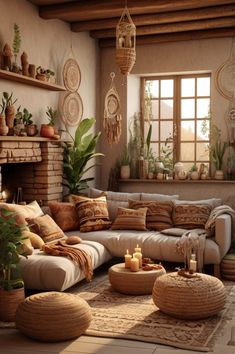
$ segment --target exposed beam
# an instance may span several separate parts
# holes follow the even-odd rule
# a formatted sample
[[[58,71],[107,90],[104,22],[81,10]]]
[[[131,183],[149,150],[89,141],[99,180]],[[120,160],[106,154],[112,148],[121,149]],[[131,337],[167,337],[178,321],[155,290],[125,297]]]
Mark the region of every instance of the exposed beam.
[[[228,17],[224,18],[213,19],[193,21],[188,22],[176,23],[167,24],[153,25],[137,27],[136,30],[136,35],[138,36],[155,34],[159,34],[177,32],[183,32],[187,31],[200,30],[216,28],[232,27],[235,26],[235,17]],[[110,38],[115,37],[116,33],[115,29],[110,29],[106,30],[99,30],[90,32],[91,37],[100,39],[103,38]]]
[[[63,4],[43,6],[39,8],[39,13],[42,18],[47,19],[54,19],[56,18],[68,21],[80,21],[96,19],[102,19],[112,17],[118,17],[120,16],[124,6],[124,1],[116,0],[91,0],[87,1],[73,2]],[[158,1],[152,0],[128,0],[128,7],[132,15],[137,14],[143,14],[155,12],[179,11],[179,10],[200,8],[226,4],[231,4],[235,2],[232,0],[159,0]]]
[[[222,17],[235,16],[235,4],[230,4],[221,6],[211,7],[200,9],[180,11],[175,12],[161,13],[157,14],[157,13],[142,15],[132,15],[132,20],[136,26],[157,24],[179,22],[190,21],[194,20],[215,18]],[[95,20],[87,21],[75,22],[71,24],[71,30],[75,32],[105,29],[115,28],[120,18],[119,16],[115,18],[110,18],[105,20]]]
[[[199,31],[184,32],[178,33],[167,34],[159,35],[153,35],[143,36],[137,37],[136,42],[137,46],[142,45],[162,43],[193,40],[198,40],[212,38],[216,38],[231,37],[235,36],[235,28],[226,28],[224,29],[219,29]],[[115,39],[100,39],[99,44],[100,48],[115,47],[116,43]]]

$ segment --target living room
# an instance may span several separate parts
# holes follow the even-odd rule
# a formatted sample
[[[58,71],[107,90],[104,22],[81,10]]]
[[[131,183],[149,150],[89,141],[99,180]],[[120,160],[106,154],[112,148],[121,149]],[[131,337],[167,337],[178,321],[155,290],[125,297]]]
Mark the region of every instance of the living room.
[[[101,135],[97,150],[105,155],[99,159],[100,165],[88,172],[88,177],[96,177],[89,185],[93,188],[93,198],[98,197],[97,191],[107,191],[111,178],[111,171],[122,159],[124,147],[130,142],[130,125],[135,116],[139,117],[143,113],[144,89],[152,79],[153,86],[157,83],[162,87],[158,103],[168,103],[172,114],[178,114],[172,108],[172,96],[163,94],[163,86],[166,81],[173,83],[174,89],[179,93],[178,80],[192,79],[196,88],[192,95],[197,102],[205,100],[208,107],[202,106],[201,123],[212,118],[214,125],[219,129],[221,142],[227,144],[223,167],[224,179],[214,179],[215,166],[208,151],[203,159],[196,149],[192,150],[192,141],[186,141],[182,160],[180,156],[180,140],[174,141],[174,164],[183,160],[183,178],[172,180],[168,170],[158,174],[154,170],[154,178],[139,178],[135,173],[132,165],[130,178],[113,180],[116,189],[123,193],[142,194],[149,194],[179,195],[179,199],[190,201],[220,199],[234,208],[234,197],[232,192],[234,184],[234,123],[228,114],[235,109],[233,92],[234,26],[234,1],[187,2],[177,1],[161,2],[153,5],[151,1],[145,2],[146,10],[137,9],[144,4],[140,1],[90,1],[90,17],[85,13],[86,1],[44,0],[39,1],[13,0],[8,2],[0,0],[0,34],[1,52],[5,44],[12,46],[14,35],[14,24],[18,25],[21,38],[20,50],[16,61],[20,66],[22,53],[25,52],[29,63],[52,71],[51,86],[46,89],[42,84],[28,84],[21,80],[8,79],[0,72],[1,92],[13,93],[13,98],[17,100],[15,107],[25,108],[32,114],[33,120],[39,131],[41,124],[48,124],[48,107],[59,112],[56,125],[59,130],[59,140],[67,140],[70,134],[74,136],[79,120],[89,117],[96,117],[96,123],[92,128],[93,133],[101,130]],[[52,344],[37,342],[5,329],[0,330],[0,341],[6,354],[34,352],[63,353],[107,353],[111,351],[115,353],[165,353],[172,352],[181,353],[198,352],[190,349],[177,349],[152,342],[82,336],[75,341]],[[126,3],[137,27],[136,46],[136,61],[129,75],[122,75],[116,62],[115,27],[107,22],[120,18]],[[76,91],[76,123],[68,124],[62,113],[62,106],[68,92],[64,90],[64,80],[65,62],[70,59],[74,60],[79,69],[80,81]],[[105,98],[112,85],[116,89],[121,117],[121,130],[116,143],[109,144],[104,125]],[[179,136],[175,128],[175,120],[171,116],[167,125],[157,126],[157,122],[153,120],[151,147],[157,157],[167,138]],[[159,28],[155,34],[139,35],[137,17],[152,11],[146,9],[150,6],[159,6],[153,10],[159,19]],[[231,239],[226,236],[223,241],[218,237],[219,246],[215,249],[214,241],[206,239],[206,251],[212,261],[207,264],[218,265],[217,257],[223,258],[223,252],[227,253],[231,245]],[[72,10],[65,15],[57,15],[54,6],[58,6],[58,12],[63,10],[62,4],[81,7],[82,26],[87,22],[98,21],[94,28],[79,30],[78,21]],[[225,335],[223,331],[217,334],[221,343],[215,347],[216,353],[233,353],[233,346],[226,345],[231,339],[234,317],[232,317]],[[10,185],[14,178],[14,187],[24,187],[15,171],[4,167],[2,162],[2,179]],[[207,170],[206,179],[193,180],[188,178],[190,168],[196,162],[199,168],[202,164]],[[227,234],[231,233],[231,221],[227,214],[220,222],[219,230]],[[60,172],[54,178],[53,193],[58,193],[57,200],[62,199],[61,178]],[[112,255],[119,252],[124,257],[127,248],[125,242],[120,250],[113,237]],[[47,148],[59,160],[63,152],[59,150],[55,154],[54,147],[42,145],[38,148],[45,152]],[[174,16],[188,16],[192,12],[188,20],[175,25]],[[39,203],[49,198],[42,193],[38,199],[28,195],[27,202],[37,199]],[[204,147],[209,144],[208,131],[200,135]],[[206,94],[196,93],[201,81],[203,90],[209,84],[210,90]],[[140,119],[139,123],[145,130],[143,139],[146,139],[149,126]],[[182,121],[182,127],[191,132],[193,126]],[[116,201],[111,193],[107,198],[111,206]],[[151,246],[145,246],[142,238],[143,250],[151,254]],[[167,25],[164,21],[164,16],[173,18]],[[103,251],[103,257],[107,261],[112,257]],[[221,75],[223,69],[228,67],[227,77]],[[6,142],[11,138],[1,136],[0,142]],[[187,110],[199,110],[193,103]],[[136,238],[131,241],[133,250],[137,243]],[[23,139],[24,143],[22,149],[31,149]],[[41,179],[45,176],[39,171],[36,177]],[[38,151],[37,138],[33,150]],[[158,260],[163,249],[158,248]],[[95,242],[94,235],[87,242]],[[154,105],[156,101],[152,100],[152,109],[156,109]],[[126,205],[128,199],[120,201]],[[191,29],[186,32],[187,23]],[[192,97],[186,94],[182,99]],[[108,240],[103,240],[102,248]],[[35,277],[31,273],[30,282]],[[95,17],[98,11],[100,18]],[[201,141],[193,141],[200,145]],[[65,16],[71,16],[70,21]],[[213,16],[209,13],[212,8]],[[169,245],[169,259],[171,249]],[[70,23],[73,22],[73,31]],[[112,32],[109,38],[108,31]],[[40,137],[39,132],[35,138]]]

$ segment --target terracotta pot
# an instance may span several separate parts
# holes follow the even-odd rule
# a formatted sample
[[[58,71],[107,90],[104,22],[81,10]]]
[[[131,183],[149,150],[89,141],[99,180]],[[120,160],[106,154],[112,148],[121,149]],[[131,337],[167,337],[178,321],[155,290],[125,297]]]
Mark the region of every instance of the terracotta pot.
[[[13,129],[14,127],[15,111],[15,107],[12,105],[8,105],[10,106],[7,106],[5,111],[6,117],[6,123],[9,129],[9,131],[8,135],[13,135],[14,133]]]
[[[214,178],[217,180],[223,180],[224,178],[224,174],[223,170],[216,170],[215,173]]]
[[[26,131],[28,136],[35,136],[38,132],[37,125],[35,124],[30,124],[26,126]]]
[[[129,179],[130,177],[130,165],[123,165],[121,166],[120,175],[121,179]]]
[[[23,286],[22,288],[16,289],[15,289],[8,291],[1,289],[0,290],[0,320],[3,321],[11,322],[15,320],[15,315],[17,308],[20,303],[24,301],[25,297],[25,294]]]
[[[41,127],[40,131],[40,135],[41,137],[52,138],[54,137],[54,127],[48,124],[42,124]]]
[[[8,134],[9,129],[7,125],[6,126],[6,122],[5,115],[4,114],[0,114],[0,135],[5,136]]]
[[[36,74],[36,79],[40,80],[41,81],[48,81],[48,76],[47,78],[46,74]]]

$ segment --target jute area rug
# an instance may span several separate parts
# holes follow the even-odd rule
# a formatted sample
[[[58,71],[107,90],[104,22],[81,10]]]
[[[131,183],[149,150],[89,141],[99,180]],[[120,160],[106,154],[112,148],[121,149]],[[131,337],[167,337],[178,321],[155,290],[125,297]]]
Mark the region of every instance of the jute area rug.
[[[90,326],[85,334],[93,336],[120,338],[162,344],[185,349],[201,351],[211,351],[216,338],[220,335],[224,325],[231,317],[232,312],[235,310],[234,296],[235,292],[235,288],[227,284],[228,297],[225,309],[220,314],[206,319],[189,321],[181,320],[165,315],[154,305],[151,295],[131,296],[121,294],[114,291],[110,286],[107,275],[97,278],[90,283],[79,287],[70,289],[69,292],[78,294],[89,303],[93,315],[93,319]]]

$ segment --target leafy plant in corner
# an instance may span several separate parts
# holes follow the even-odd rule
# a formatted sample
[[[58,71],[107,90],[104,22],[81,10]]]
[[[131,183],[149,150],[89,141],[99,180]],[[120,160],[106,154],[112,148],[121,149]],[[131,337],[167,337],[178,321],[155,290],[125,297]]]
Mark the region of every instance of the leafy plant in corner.
[[[14,56],[14,65],[17,66],[17,56],[19,52],[21,44],[21,38],[20,29],[18,25],[19,24],[14,23],[14,34],[13,43],[12,47]]]
[[[64,185],[68,187],[70,193],[74,194],[78,194],[82,190],[88,188],[88,182],[94,180],[94,177],[84,177],[85,174],[97,164],[93,164],[87,167],[88,162],[92,159],[99,156],[105,156],[101,153],[96,153],[95,149],[101,134],[101,132],[94,134],[88,134],[89,131],[96,122],[95,118],[86,118],[81,121],[78,126],[75,132],[75,136],[73,137],[69,134],[72,140],[71,142],[65,143],[63,166],[64,175],[65,179]]]

